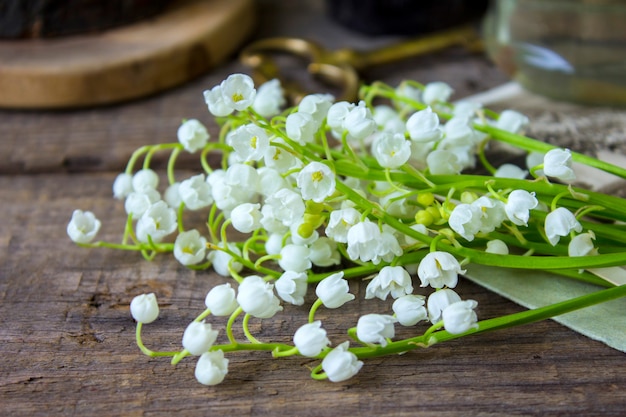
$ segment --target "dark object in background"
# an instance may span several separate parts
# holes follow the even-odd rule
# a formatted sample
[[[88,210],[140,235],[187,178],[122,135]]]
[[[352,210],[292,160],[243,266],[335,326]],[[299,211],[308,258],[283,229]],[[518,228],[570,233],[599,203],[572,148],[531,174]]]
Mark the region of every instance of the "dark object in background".
[[[153,16],[163,10],[173,0],[0,0],[0,38],[44,38],[94,32],[135,22],[148,17]]]
[[[407,0],[326,0],[326,9],[329,16],[342,25],[350,29],[369,35],[412,35],[435,31],[459,25],[480,19],[487,9],[488,0],[445,0],[429,1]]]

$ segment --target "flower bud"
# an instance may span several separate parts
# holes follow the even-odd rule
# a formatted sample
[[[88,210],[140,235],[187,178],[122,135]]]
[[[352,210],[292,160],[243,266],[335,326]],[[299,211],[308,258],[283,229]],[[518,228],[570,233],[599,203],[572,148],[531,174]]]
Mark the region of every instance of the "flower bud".
[[[203,353],[200,357],[196,365],[195,374],[196,379],[202,384],[211,386],[221,383],[224,379],[228,372],[228,366],[229,360],[225,358],[222,349],[214,351]]]
[[[155,321],[159,313],[159,308],[156,297],[154,293],[144,294],[134,297],[130,304],[130,308],[131,314],[135,321],[147,324]]]
[[[396,323],[397,319],[389,315],[371,314],[366,314],[359,318],[356,328],[358,339],[366,343],[375,343],[379,344],[383,347],[387,345],[387,338],[393,338],[395,334],[394,323]]]
[[[363,361],[358,361],[356,355],[348,351],[349,344],[348,340],[339,345],[325,356],[322,362],[322,368],[331,382],[340,382],[348,379],[356,375],[363,365]]]
[[[330,308],[332,309],[340,307],[347,302],[353,300],[355,296],[349,293],[349,287],[347,281],[343,279],[343,271],[335,273],[322,280],[316,287],[316,295],[322,302],[326,308]]]
[[[208,292],[205,301],[206,307],[210,310],[212,315],[217,316],[229,316],[237,309],[238,305],[235,291],[228,282],[224,284],[215,286]]]
[[[293,339],[295,345],[302,356],[311,357],[315,357],[321,353],[324,348],[330,344],[330,341],[327,337],[327,333],[321,326],[321,321],[318,320],[301,326],[295,333]]]

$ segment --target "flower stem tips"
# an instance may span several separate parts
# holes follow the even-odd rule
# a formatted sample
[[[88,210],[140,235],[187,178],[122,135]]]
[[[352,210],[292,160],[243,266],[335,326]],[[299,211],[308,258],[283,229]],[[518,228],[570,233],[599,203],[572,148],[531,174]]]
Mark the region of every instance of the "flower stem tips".
[[[452,89],[444,83],[421,84],[407,81],[394,88],[378,82],[362,88],[359,103],[337,102],[327,94],[306,95],[298,107],[285,109],[281,83],[275,79],[257,88],[247,75],[235,74],[203,93],[209,111],[217,120],[216,135],[198,119],[184,120],[176,132],[178,141],[143,146],[135,151],[113,185],[113,197],[125,201],[120,242],[96,240],[102,223],[92,211],[75,210],[67,227],[68,237],[80,246],[136,251],[149,261],[170,253],[182,265],[195,270],[208,270],[233,280],[207,289],[206,307],[183,331],[179,351],[148,350],[141,338],[142,328],[158,318],[159,308],[155,294],[137,295],[129,306],[137,325],[136,338],[140,350],[150,357],[171,357],[172,365],[195,356],[197,381],[208,386],[221,383],[228,375],[229,357],[238,351],[270,351],[275,358],[298,355],[314,360],[311,377],[339,382],[357,375],[367,358],[401,353],[472,334],[531,322],[625,295],[621,286],[562,303],[509,316],[478,320],[476,300],[463,299],[456,286],[467,262],[505,268],[545,269],[605,287],[613,286],[595,273],[626,264],[626,201],[557,182],[576,180],[572,162],[587,164],[626,179],[626,170],[568,150],[559,149],[519,134],[530,123],[526,117],[509,109],[500,115],[475,103],[450,104]],[[526,167],[493,164],[487,151],[492,142],[503,142],[528,154]],[[257,320],[279,320],[294,324],[293,338],[275,342],[267,332],[255,335]],[[199,172],[177,169],[180,152],[197,155]],[[356,298],[350,281],[362,280],[368,285],[358,307],[350,307]],[[156,152],[169,155],[165,175],[155,172],[152,160]],[[329,314],[348,329],[327,333]],[[476,175],[476,167],[491,175]]]

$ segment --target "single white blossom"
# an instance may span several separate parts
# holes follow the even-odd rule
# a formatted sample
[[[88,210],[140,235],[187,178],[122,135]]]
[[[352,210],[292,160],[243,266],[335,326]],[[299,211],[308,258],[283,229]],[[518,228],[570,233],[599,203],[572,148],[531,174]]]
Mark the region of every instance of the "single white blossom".
[[[283,246],[283,234],[277,233],[270,233],[264,246],[267,254],[270,255],[274,255],[279,254]]]
[[[506,244],[506,243],[501,240],[497,239],[492,239],[494,240],[489,240],[487,243],[485,252],[495,254],[500,254],[505,255],[509,254],[509,250]]]
[[[180,182],[176,182],[169,185],[166,190],[163,196],[164,201],[172,208],[178,209],[182,201],[179,191],[180,186]]]
[[[442,131],[439,125],[440,123],[439,116],[430,109],[432,108],[428,107],[425,109],[417,112],[410,116],[406,123],[406,128],[412,141],[425,143],[426,142],[431,142],[439,140],[442,136]]]
[[[239,111],[245,110],[253,104],[256,95],[256,91],[254,87],[254,83],[251,77],[245,74],[232,74],[220,84],[222,95],[225,105]]]
[[[357,323],[356,330],[358,339],[366,343],[371,343],[378,344],[384,347],[388,344],[387,339],[395,337],[395,330],[394,325],[398,320],[394,317],[389,315],[373,314],[367,314],[360,317]]]
[[[199,231],[193,228],[192,230],[181,232],[177,237],[174,244],[174,256],[182,265],[193,265],[202,262],[206,256],[206,238],[200,235]]]
[[[426,159],[426,163],[431,174],[436,175],[454,175],[459,174],[463,167],[460,163],[458,157],[452,152],[448,150],[442,150],[438,149],[429,153]]]
[[[459,295],[451,289],[446,288],[438,290],[430,295],[428,298],[427,304],[429,319],[433,324],[439,322],[442,316],[442,312],[451,304],[461,301],[461,299]]]
[[[307,275],[305,272],[285,271],[275,283],[275,288],[278,295],[281,299],[294,305],[300,306],[304,304],[304,297],[307,291]]]
[[[396,299],[393,304],[392,308],[399,323],[404,326],[412,326],[421,321],[426,319],[428,315],[425,306],[424,296],[421,295],[407,294]]]
[[[486,196],[482,196],[471,203],[471,206],[476,208],[480,214],[479,233],[489,233],[499,227],[506,218],[505,206],[503,202]]]
[[[260,210],[260,204],[256,203],[244,203],[237,206],[231,211],[230,216],[233,227],[238,231],[242,233],[250,233],[262,227],[260,221],[262,216]]]
[[[522,132],[527,127],[529,123],[529,119],[524,115],[518,112],[511,110],[504,110],[500,115],[496,123],[496,127],[503,130],[516,134]]]
[[[493,176],[497,178],[525,179],[528,173],[528,171],[521,168],[516,165],[512,164],[504,164],[499,166]]]
[[[83,243],[83,244],[91,242],[97,234],[101,226],[101,222],[95,217],[94,213],[88,211],[74,210],[70,221],[67,226],[67,233],[71,240],[77,243]]]
[[[159,184],[159,180],[158,176],[155,171],[148,168],[137,171],[132,178],[132,184],[134,192],[145,192],[149,190],[155,190]]]
[[[339,265],[341,262],[341,255],[337,247],[337,242],[325,236],[317,239],[309,245],[309,258],[312,263],[317,266],[324,267],[335,265]]]
[[[256,112],[262,116],[268,118],[276,115],[280,113],[280,108],[285,105],[284,91],[283,90],[280,81],[277,79],[272,79],[262,84],[257,90],[252,106],[255,112]]]
[[[594,245],[593,240],[595,240],[595,235],[592,230],[587,232],[579,234],[573,237],[568,245],[568,255],[572,257],[581,256],[589,256],[598,254],[598,249]]]
[[[217,316],[229,316],[238,308],[238,304],[236,300],[236,293],[229,283],[214,286],[207,294],[205,298],[205,305],[210,310],[212,315]]]
[[[371,152],[381,167],[393,169],[398,168],[406,163],[409,159],[411,155],[411,149],[410,142],[406,140],[403,134],[399,133],[381,132],[374,140],[371,147]]]
[[[195,377],[201,384],[210,386],[219,384],[223,381],[228,372],[228,366],[229,360],[225,358],[222,350],[217,350],[204,353],[200,356],[195,368]]]
[[[120,173],[116,178],[113,184],[113,192],[114,198],[119,199],[124,199],[133,191],[132,180],[132,175],[125,173]]]
[[[136,234],[139,241],[144,242],[148,242],[148,236],[153,242],[158,243],[165,237],[175,231],[177,227],[177,219],[176,212],[163,201],[158,201],[149,208],[141,217],[138,221],[136,227]]]
[[[326,347],[330,345],[330,341],[327,336],[327,332],[321,326],[321,321],[318,320],[311,323],[308,323],[300,327],[295,333],[293,338],[294,344],[301,355],[308,357],[317,357]]]
[[[211,323],[192,321],[187,327],[184,332],[182,340],[182,345],[190,354],[198,356],[206,353],[215,342],[218,335],[218,331],[212,329]]]
[[[237,301],[245,313],[261,319],[273,317],[277,312],[282,310],[282,306],[280,306],[280,301],[273,291],[273,285],[267,282],[258,276],[254,275],[245,278],[239,286],[237,297]]]
[[[571,181],[576,179],[575,173],[571,167],[572,165],[572,159],[571,152],[567,149],[553,149],[545,154],[543,164],[543,171],[546,176],[554,177],[564,181]]]
[[[298,105],[298,112],[311,114],[317,126],[319,127],[327,115],[328,111],[333,103],[334,97],[329,94],[310,94],[302,98],[302,99]]]
[[[329,108],[327,114],[327,123],[330,128],[334,131],[340,134],[344,131],[344,123],[345,119],[350,112],[355,106],[354,104],[346,101],[342,101],[332,104]]]
[[[294,112],[287,116],[285,127],[288,137],[302,145],[306,145],[308,143],[313,142],[315,133],[316,133],[319,126],[317,122],[310,113],[298,112]]]
[[[243,266],[240,262],[236,261],[231,254],[220,249],[209,252],[208,259],[212,264],[213,269],[221,276],[231,276],[231,270],[237,273],[243,269]],[[241,251],[234,243],[230,242],[227,249],[241,257]]]
[[[529,210],[536,208],[538,204],[538,202],[533,191],[532,193],[524,190],[514,190],[507,196],[507,202],[505,205],[505,212],[509,220],[514,224],[526,226],[530,216]]]
[[[334,309],[340,307],[349,301],[353,300],[355,296],[349,292],[349,286],[347,282],[343,277],[343,271],[335,273],[323,279],[316,287],[316,295],[322,302],[326,308]]]
[[[458,261],[454,256],[447,252],[439,251],[434,251],[426,255],[420,262],[418,268],[418,274],[422,283],[421,286],[425,287],[429,285],[434,288],[442,288],[445,286],[453,288],[457,285],[459,273],[464,273]]]
[[[451,304],[442,311],[442,318],[445,330],[452,334],[458,334],[463,333],[471,329],[477,329],[478,327],[476,314],[474,310],[477,306],[477,302],[473,300],[463,300]]]
[[[205,147],[210,137],[210,135],[204,125],[196,119],[189,119],[182,123],[178,128],[177,135],[178,140],[183,146],[186,151],[193,153]]]
[[[379,260],[379,249],[381,236],[381,232],[378,225],[372,222],[368,219],[365,220],[354,225],[348,230],[347,237],[347,252],[349,257],[353,260],[360,259],[363,263],[377,259]]]
[[[471,204],[462,203],[455,206],[450,215],[448,221],[449,227],[468,241],[473,241],[475,235],[479,232],[481,225],[481,213],[479,208]]]
[[[348,131],[350,136],[356,139],[361,140],[372,134],[376,129],[376,123],[368,107],[366,106],[364,101],[360,101],[357,106],[351,109],[343,121],[343,128]]]
[[[432,82],[427,84],[426,84],[424,89],[422,93],[422,100],[425,104],[430,105],[440,102],[444,102],[448,101],[454,90],[447,84],[443,82]]]
[[[384,301],[391,293],[392,298],[396,299],[402,296],[412,293],[413,289],[411,278],[408,272],[401,266],[385,266],[380,271],[369,283],[366,289],[366,299],[370,299],[376,297]]]
[[[311,262],[308,257],[309,253],[309,248],[303,245],[287,244],[280,250],[280,258],[278,261],[279,266],[285,271],[303,272],[311,268]]]
[[[259,193],[265,197],[269,197],[283,188],[290,188],[290,186],[283,176],[282,176],[278,170],[264,166],[257,169],[259,177]]]
[[[360,221],[361,214],[354,208],[350,207],[344,209],[334,210],[330,213],[330,217],[324,233],[330,238],[339,243],[347,243],[349,229]]]
[[[211,89],[203,91],[203,95],[209,111],[211,114],[217,117],[224,117],[230,115],[234,110],[234,108],[225,102],[224,97],[222,93],[222,88],[219,84]]]
[[[178,189],[180,198],[187,208],[191,210],[198,210],[207,207],[213,203],[213,198],[210,184],[206,182],[204,174],[199,174],[182,181]]]
[[[405,123],[396,110],[391,107],[387,105],[379,105],[374,107],[373,112],[373,117],[377,125],[381,130],[385,132],[398,133],[404,133],[405,129]]]
[[[150,293],[148,294],[142,294],[134,297],[130,304],[130,309],[133,319],[138,322],[147,324],[155,321],[159,314],[159,308],[157,299],[154,293]]]
[[[289,152],[282,148],[277,146],[270,146],[266,151],[263,159],[266,167],[276,169],[279,173],[283,173],[293,168],[297,167],[300,161],[293,155]]]
[[[456,117],[462,117],[471,118],[475,117],[482,108],[482,104],[481,103],[468,100],[461,100],[456,102],[453,110],[453,115]]]
[[[567,236],[570,232],[574,231],[580,233],[582,230],[582,226],[571,212],[567,208],[559,207],[548,214],[545,219],[545,230],[548,240],[553,247],[557,244],[561,237]]]
[[[126,198],[124,204],[125,212],[135,220],[141,217],[148,209],[153,204],[161,200],[159,192],[153,189],[148,189],[143,192],[131,192]]]
[[[314,161],[305,166],[299,173],[297,177],[297,185],[301,191],[302,197],[305,200],[312,200],[316,202],[322,202],[328,197],[334,193],[336,184],[335,175],[328,166],[322,163]]]
[[[279,221],[288,228],[293,223],[300,220],[304,214],[305,210],[305,205],[301,195],[298,193],[292,190],[284,188],[267,198],[262,208],[262,213],[264,217],[271,217]],[[262,220],[263,226],[267,228],[266,223]]]
[[[322,368],[331,382],[340,382],[349,379],[358,373],[363,365],[363,362],[358,360],[355,354],[349,351],[348,352],[349,342],[347,341],[342,343],[326,355],[322,362]]]
[[[236,129],[228,133],[226,137],[226,143],[233,148],[239,157],[243,162],[254,161],[258,161],[263,158],[270,146],[270,140],[266,130],[252,123],[240,126]]]

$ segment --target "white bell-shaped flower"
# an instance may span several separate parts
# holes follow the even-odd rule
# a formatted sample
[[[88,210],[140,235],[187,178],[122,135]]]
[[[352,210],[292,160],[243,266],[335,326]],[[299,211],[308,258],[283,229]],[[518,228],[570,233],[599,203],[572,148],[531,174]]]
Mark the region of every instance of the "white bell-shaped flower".
[[[567,149],[553,149],[545,154],[543,164],[543,171],[546,176],[554,177],[564,181],[571,181],[576,179],[576,176],[572,168],[572,159],[571,152]]]
[[[91,211],[74,210],[70,221],[67,226],[67,233],[71,240],[77,243],[83,243],[83,244],[91,242],[97,234],[101,226],[101,223]]]
[[[213,198],[210,184],[206,182],[204,174],[199,174],[182,181],[178,189],[180,198],[187,208],[191,210],[198,210],[207,207],[213,203]]]
[[[214,286],[207,294],[205,298],[205,305],[210,310],[212,315],[217,316],[230,316],[239,306],[236,300],[236,293],[229,283]]]
[[[392,308],[399,323],[404,326],[412,326],[421,321],[426,319],[428,315],[425,306],[424,296],[421,295],[407,294],[396,299],[393,304]]]
[[[258,161],[263,158],[270,145],[270,140],[266,130],[254,124],[247,124],[241,126],[227,134],[226,139],[226,143],[234,149],[241,161],[245,162],[252,161]]]
[[[411,155],[411,149],[410,142],[405,139],[404,135],[400,133],[380,132],[374,140],[371,146],[372,155],[374,156],[381,167],[393,169],[398,168],[406,163],[409,159]]]
[[[516,134],[521,132],[525,130],[529,123],[528,117],[518,112],[511,110],[504,110],[500,115],[496,123],[496,127],[503,130]]]
[[[254,83],[251,77],[245,74],[232,74],[220,84],[222,95],[225,105],[239,111],[245,110],[253,104],[256,95],[256,91],[254,87]]]
[[[461,203],[455,206],[450,215],[448,221],[449,227],[468,241],[473,241],[475,234],[479,232],[481,224],[481,213],[479,208],[473,205]]]
[[[347,282],[343,277],[343,271],[335,273],[327,277],[320,281],[316,288],[316,295],[321,300],[325,307],[330,309],[339,308],[347,302],[352,300],[356,297],[349,292],[349,286]]]
[[[132,180],[132,184],[134,192],[145,192],[149,190],[155,190],[159,184],[159,180],[158,176],[154,170],[146,168],[138,171],[133,175]]]
[[[362,140],[372,134],[376,129],[376,123],[368,107],[366,106],[364,101],[360,101],[358,105],[350,110],[350,111],[346,116],[343,122],[343,128],[348,131],[350,136],[358,140]]]
[[[433,293],[428,297],[427,306],[429,319],[433,324],[439,322],[441,318],[443,310],[452,304],[461,301],[460,296],[453,290],[447,288],[441,289]]]
[[[476,208],[480,212],[479,233],[489,233],[499,227],[506,218],[505,207],[503,202],[483,195],[471,203],[471,206]]]
[[[130,309],[133,319],[138,322],[147,324],[155,321],[159,314],[159,308],[157,299],[154,293],[150,293],[148,294],[142,294],[134,297],[130,304]]]
[[[524,190],[514,190],[507,196],[507,202],[505,205],[505,212],[509,220],[514,224],[526,226],[528,222],[530,215],[529,211],[537,207],[538,201],[534,194]]]
[[[509,251],[508,247],[505,242],[499,239],[492,239],[487,242],[485,252],[495,254],[508,255]]]
[[[262,208],[262,213],[264,216],[271,216],[275,219],[281,222],[284,226],[289,227],[295,222],[300,221],[305,211],[305,205],[301,195],[295,191],[289,189],[283,188],[267,198],[263,207]],[[265,225],[262,220],[262,224]]]
[[[454,91],[449,85],[443,82],[432,82],[427,84],[426,84],[421,96],[422,100],[425,104],[430,105],[440,102],[447,102]]]
[[[233,227],[238,231],[242,233],[250,233],[260,228],[261,226],[261,219],[260,204],[256,203],[244,203],[237,206],[231,211],[230,216]]]
[[[305,272],[285,271],[274,284],[277,294],[281,299],[294,305],[300,306],[304,304],[304,297],[307,291],[307,275]]]
[[[454,104],[453,115],[456,117],[464,117],[470,119],[474,118],[482,108],[482,104],[478,102],[467,100],[460,100]]]
[[[433,251],[426,255],[420,262],[418,268],[418,274],[422,283],[421,286],[425,287],[429,285],[434,288],[442,288],[446,286],[453,289],[457,284],[458,280],[458,274],[466,272],[461,267],[458,261],[454,256],[447,252],[441,251]]]
[[[290,188],[288,183],[278,170],[265,166],[257,169],[259,177],[259,192],[262,196],[266,197],[270,196],[278,191],[283,188]]]
[[[114,198],[119,199],[124,199],[133,191],[132,180],[132,176],[126,173],[120,173],[116,178],[113,184],[113,192]]]
[[[213,269],[220,275],[226,277],[231,276],[231,270],[237,273],[243,269],[243,265],[237,261],[228,253],[222,250],[212,250],[208,256],[208,260],[211,261]],[[230,242],[228,245],[228,249],[232,252],[240,256],[241,256],[241,251],[234,243]]]
[[[360,317],[357,323],[356,330],[358,339],[366,343],[372,343],[381,345],[383,347],[387,345],[387,339],[395,337],[395,329],[394,325],[397,321],[397,319],[391,315],[371,314],[367,314]]]
[[[440,123],[439,116],[430,109],[432,108],[428,107],[425,109],[417,112],[410,116],[406,123],[406,129],[408,132],[411,140],[423,143],[437,141],[442,137],[442,131],[440,127]]]
[[[598,254],[598,249],[594,245],[593,240],[595,240],[595,235],[592,230],[587,232],[579,234],[573,237],[568,245],[568,255],[572,257],[579,256],[589,256]]]
[[[280,301],[273,291],[273,285],[267,282],[258,276],[253,275],[245,278],[239,286],[237,297],[237,301],[244,312],[258,318],[264,319],[273,317],[277,312],[282,310],[282,306],[280,306]]]
[[[177,135],[178,140],[188,152],[193,153],[205,147],[210,137],[210,135],[204,125],[196,119],[189,119],[182,123],[178,128]]]
[[[512,164],[503,164],[498,167],[493,176],[497,178],[525,179],[528,174],[528,171],[521,168],[516,165]]]
[[[324,233],[330,238],[339,243],[347,243],[349,229],[360,221],[361,214],[355,208],[351,207],[338,210],[333,210],[330,214],[329,220]]]
[[[253,110],[262,116],[268,118],[279,114],[281,107],[285,105],[285,101],[284,92],[280,82],[278,79],[271,79],[258,87],[252,106]]]
[[[340,382],[351,378],[359,372],[363,365],[363,362],[358,360],[357,356],[348,350],[350,342],[346,341],[339,345],[325,356],[321,365],[329,380],[333,382]]]
[[[298,166],[299,160],[293,155],[289,152],[282,148],[278,146],[270,146],[265,153],[264,158],[264,162],[266,167],[275,169],[280,173],[284,173]]]
[[[376,256],[372,260],[373,264],[378,264],[381,260],[387,262],[391,262],[394,258],[402,255],[403,251],[392,228],[383,226],[383,230],[380,234],[380,239],[378,243]]]
[[[285,125],[287,136],[301,145],[306,145],[306,144],[314,141],[314,136],[319,126],[313,116],[307,113],[301,112],[290,113],[287,117]]]
[[[413,289],[411,278],[408,272],[401,266],[385,266],[380,271],[368,284],[366,290],[366,299],[371,299],[375,297],[384,300],[391,294],[392,298],[396,299],[402,296],[412,293]]]
[[[551,245],[554,246],[557,244],[561,237],[567,236],[570,232],[574,231],[580,233],[582,230],[582,226],[571,212],[567,208],[559,207],[551,212],[546,216],[544,225],[547,238]]]
[[[373,112],[373,117],[378,127],[383,131],[393,133],[404,133],[405,129],[405,123],[402,119],[397,111],[391,107],[387,105],[379,105],[374,107]]]
[[[455,175],[460,173],[463,167],[455,153],[448,150],[442,150],[438,149],[429,153],[426,159],[427,167],[431,174],[436,175]]]
[[[200,357],[196,365],[194,374],[196,378],[201,384],[210,386],[219,384],[223,381],[228,372],[228,366],[229,360],[225,358],[222,350],[217,350],[203,353]]]
[[[203,92],[204,99],[210,113],[217,117],[224,117],[230,115],[234,110],[234,108],[228,104],[226,102],[222,93],[222,88],[219,84],[211,89]]]
[[[193,265],[202,262],[206,256],[206,238],[200,235],[199,231],[193,228],[192,230],[181,232],[176,238],[174,245],[174,257],[183,265]]]
[[[311,268],[312,264],[308,257],[309,253],[309,248],[303,245],[287,244],[280,250],[280,258],[278,261],[279,266],[285,271],[304,272]]]
[[[327,125],[334,131],[340,134],[344,131],[344,123],[345,119],[350,112],[355,106],[355,104],[346,101],[343,101],[332,104],[329,108],[327,114]]]
[[[219,332],[212,329],[211,323],[192,321],[187,327],[184,332],[182,340],[182,345],[190,354],[198,356],[206,353],[215,342]]]
[[[303,200],[312,200],[316,202],[322,202],[328,197],[332,195],[335,191],[336,184],[335,175],[329,167],[322,163],[314,161],[305,166],[299,173],[297,177],[297,185],[301,192]]]
[[[301,355],[308,357],[316,357],[321,353],[323,349],[330,345],[330,340],[328,339],[326,330],[321,327],[321,321],[318,320],[311,323],[307,323],[296,330],[293,339],[295,345]]]
[[[314,265],[322,267],[326,267],[334,265],[339,265],[341,262],[341,255],[337,247],[337,242],[325,236],[317,239],[309,245],[309,258]]]
[[[324,119],[326,118],[328,111],[333,103],[334,97],[329,94],[309,94],[302,98],[302,99],[298,105],[298,112],[311,114],[317,126],[320,126]]]
[[[139,241],[144,242],[148,242],[148,236],[150,236],[151,240],[156,243],[160,242],[161,240],[175,231],[177,227],[177,219],[176,212],[163,201],[158,201],[149,208],[141,217],[138,221],[136,227],[136,234]]]
[[[476,314],[474,310],[477,306],[477,302],[473,300],[464,300],[453,303],[444,309],[442,313],[442,318],[445,330],[452,334],[458,334],[463,333],[471,329],[477,329],[478,327]]]
[[[126,198],[124,205],[125,211],[135,220],[141,217],[148,209],[153,204],[161,200],[161,197],[158,191],[153,189],[148,189],[143,192],[131,192]]]
[[[381,232],[378,225],[372,222],[368,219],[365,220],[354,225],[348,230],[347,237],[347,252],[349,257],[353,260],[359,259],[363,262],[371,261],[378,258],[379,254],[379,248],[381,236]]]
[[[274,255],[279,254],[283,246],[283,235],[278,233],[270,233],[266,241],[264,246],[267,254],[270,255]]]

